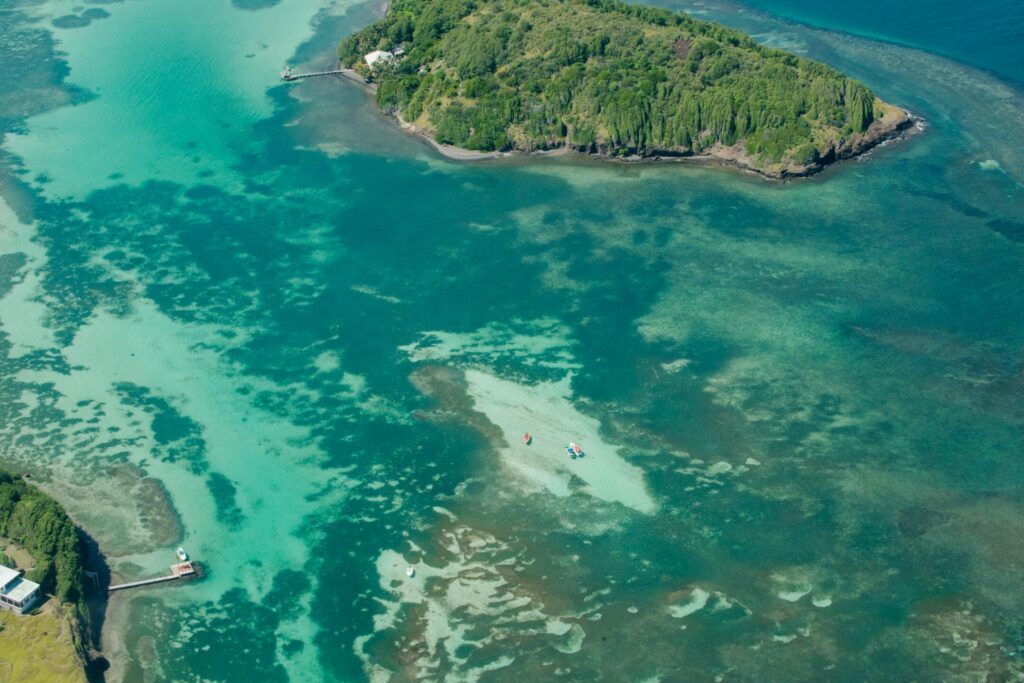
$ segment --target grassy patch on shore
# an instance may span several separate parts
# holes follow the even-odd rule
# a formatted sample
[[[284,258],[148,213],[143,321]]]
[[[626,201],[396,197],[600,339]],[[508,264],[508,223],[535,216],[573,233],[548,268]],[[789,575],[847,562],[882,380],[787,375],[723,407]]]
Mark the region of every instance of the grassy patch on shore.
[[[81,658],[75,644],[74,634],[75,628],[72,618],[51,603],[38,614],[28,615],[18,615],[0,609],[0,680],[24,683],[85,683],[86,679]]]

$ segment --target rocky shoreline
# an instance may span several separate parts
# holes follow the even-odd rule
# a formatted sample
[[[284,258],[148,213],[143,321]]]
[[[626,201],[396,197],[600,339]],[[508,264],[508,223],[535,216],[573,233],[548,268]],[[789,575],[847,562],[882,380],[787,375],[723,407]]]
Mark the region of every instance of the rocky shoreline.
[[[768,179],[781,180],[812,176],[841,161],[862,157],[870,151],[891,141],[903,138],[912,129],[923,130],[922,120],[906,110],[890,107],[889,111],[881,118],[873,122],[863,134],[857,134],[837,145],[831,146],[826,153],[809,163],[802,165],[780,164],[760,167],[756,161],[747,155],[742,141],[730,147],[716,146],[704,154],[685,158],[700,160],[708,160],[754,173]]]
[[[826,153],[805,165],[778,164],[765,166],[747,154],[742,140],[731,146],[717,145],[699,154],[675,150],[652,150],[644,154],[617,155],[598,148],[579,148],[563,145],[548,149],[535,150],[477,151],[440,143],[432,136],[431,132],[403,119],[400,111],[377,109],[380,113],[397,124],[400,129],[418,137],[447,159],[462,162],[473,162],[526,157],[559,157],[576,156],[620,163],[704,163],[748,172],[769,180],[784,180],[810,177],[841,161],[862,157],[877,147],[902,138],[913,130],[923,130],[923,120],[907,110],[886,104],[888,108],[884,116],[875,120],[863,134],[856,134],[829,148]],[[342,69],[343,77],[361,86],[370,94],[376,96],[377,85],[367,81],[355,70]]]

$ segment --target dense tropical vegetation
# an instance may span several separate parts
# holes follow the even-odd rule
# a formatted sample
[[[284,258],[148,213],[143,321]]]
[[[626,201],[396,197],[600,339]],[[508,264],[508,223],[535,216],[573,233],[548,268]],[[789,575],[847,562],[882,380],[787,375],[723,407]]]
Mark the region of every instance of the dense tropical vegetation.
[[[766,163],[809,163],[850,136],[861,133],[889,107],[864,86],[825,65],[759,45],[740,32],[677,12],[607,0],[395,0],[384,18],[340,42],[339,58],[377,82],[379,105],[432,134],[438,141],[476,150],[573,148],[610,154],[690,154],[743,141],[743,152]],[[371,72],[362,59],[367,52],[403,48],[401,58],[379,62]]]
[[[40,583],[44,591],[54,593],[62,602],[79,603],[83,597],[84,577],[78,532],[74,524],[60,505],[52,498],[15,475],[0,468],[0,535],[11,539],[26,549],[35,561],[34,567],[27,572],[27,578]]]

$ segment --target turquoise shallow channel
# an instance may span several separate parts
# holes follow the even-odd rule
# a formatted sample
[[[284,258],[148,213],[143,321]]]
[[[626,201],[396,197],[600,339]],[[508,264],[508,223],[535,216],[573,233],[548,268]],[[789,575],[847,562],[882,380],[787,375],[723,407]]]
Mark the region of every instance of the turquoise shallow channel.
[[[115,576],[128,580],[165,573],[179,543],[208,568],[205,580],[115,594],[102,629],[107,681],[811,681],[1024,679],[1024,94],[991,54],[973,63],[910,11],[893,13],[916,37],[802,14],[797,4],[665,3],[743,29],[763,42],[829,62],[925,119],[920,131],[808,180],[779,185],[720,168],[557,159],[452,163],[384,120],[359,86],[332,77],[282,84],[277,72],[330,67],[337,39],[381,15],[383,4],[328,0],[132,0],[106,3],[11,0],[0,11],[0,463],[32,474],[98,542]],[[571,461],[563,449],[580,442],[586,457]]]

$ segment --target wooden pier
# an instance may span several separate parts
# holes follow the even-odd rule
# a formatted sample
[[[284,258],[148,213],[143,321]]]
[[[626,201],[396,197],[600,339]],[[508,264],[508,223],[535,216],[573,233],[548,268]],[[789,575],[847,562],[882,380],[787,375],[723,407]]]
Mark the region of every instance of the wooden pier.
[[[197,575],[197,570],[191,561],[186,561],[170,566],[171,574],[165,576],[108,586],[108,592],[112,592],[120,590],[151,585],[176,580],[193,577]]]
[[[315,77],[333,75],[340,75],[344,73],[343,69],[328,70],[324,71],[299,74],[293,74],[287,69],[281,73],[281,78],[286,81],[292,81]]]

